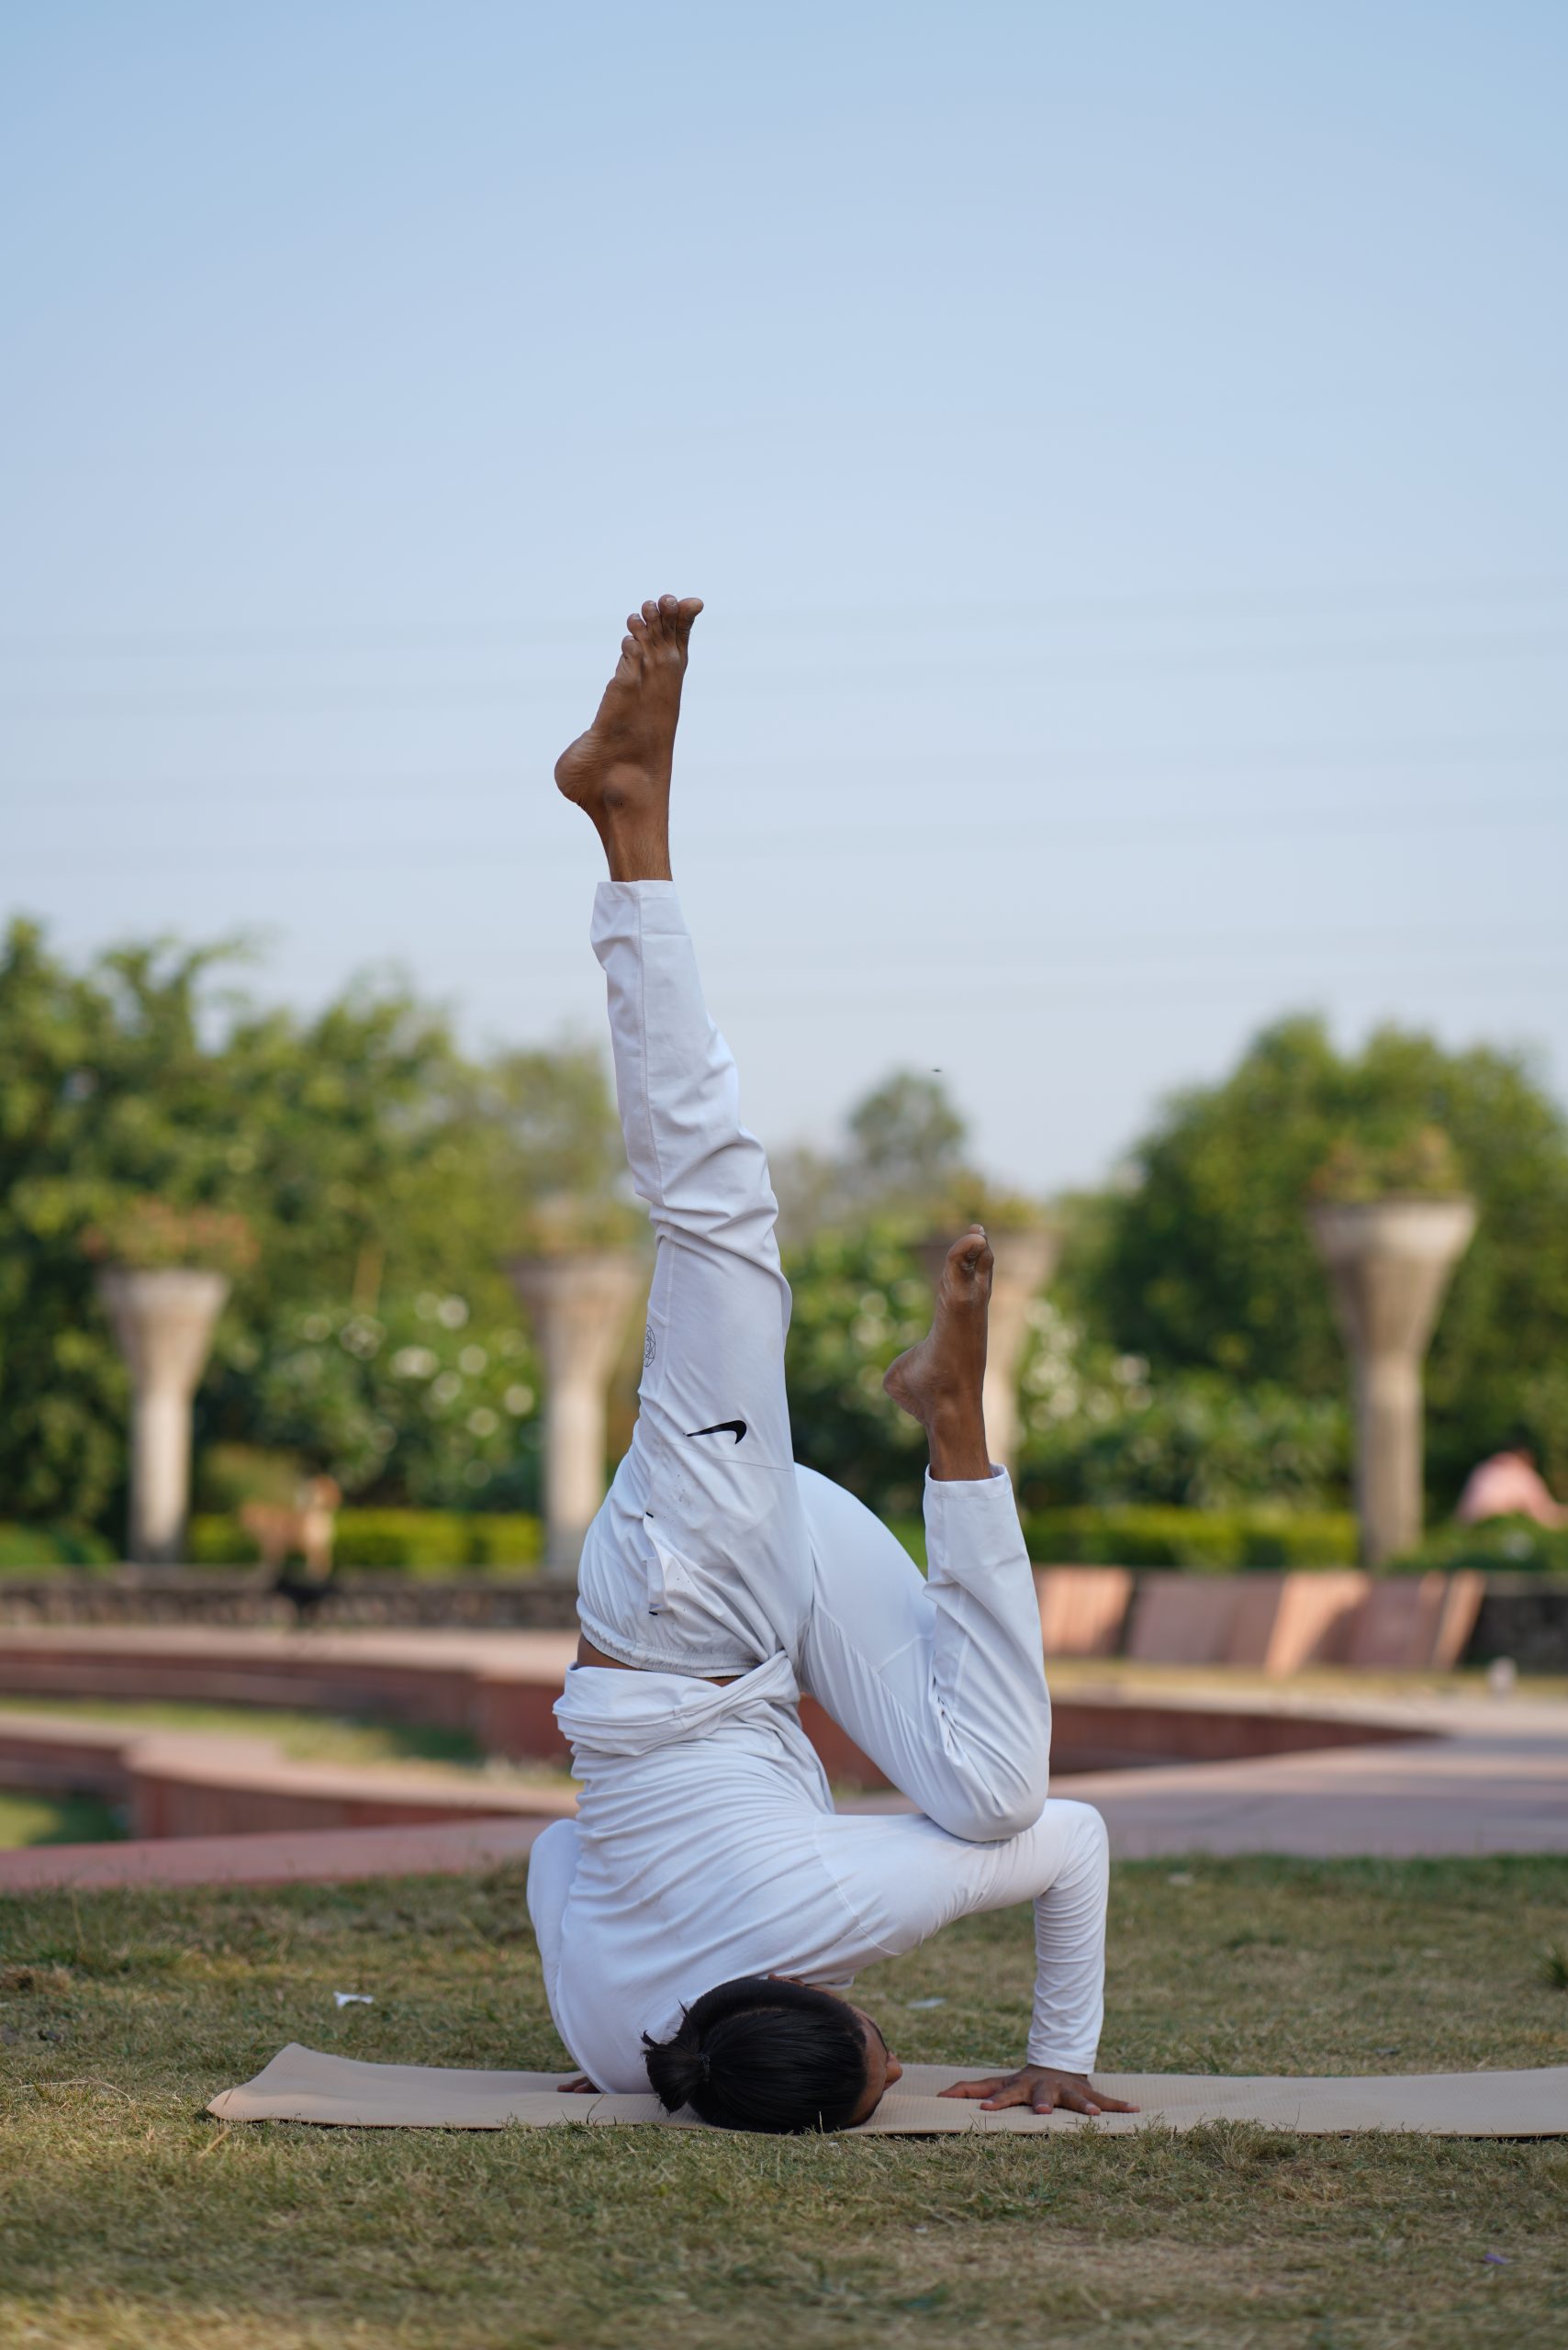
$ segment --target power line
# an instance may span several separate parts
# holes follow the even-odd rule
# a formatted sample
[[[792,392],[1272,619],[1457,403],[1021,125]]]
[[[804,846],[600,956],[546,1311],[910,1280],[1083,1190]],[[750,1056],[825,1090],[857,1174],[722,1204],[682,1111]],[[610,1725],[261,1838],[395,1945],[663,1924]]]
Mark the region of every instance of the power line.
[[[1450,767],[1477,762],[1568,762],[1568,738],[1528,740],[1493,735],[1361,744],[1219,746],[1177,756],[1126,751],[1079,752],[1055,768],[972,748],[900,751],[893,755],[856,755],[854,774],[801,774],[799,755],[682,756],[681,797],[695,797],[712,785],[730,793],[738,777],[787,773],[791,800],[817,791],[839,798],[861,789],[902,788],[915,771],[962,772],[1022,782],[1042,790],[1069,790],[1081,782],[1233,773],[1249,778],[1274,773],[1386,773],[1413,766]],[[10,783],[8,789],[34,796],[107,790],[141,807],[151,800],[246,794],[274,800],[298,795],[319,803],[329,798],[470,792],[519,798],[543,787],[541,778],[518,762],[495,769],[346,774],[139,776],[112,772]]]
[[[1568,632],[1554,626],[1484,637],[1440,633],[1376,643],[1326,643],[1316,645],[1225,647],[1152,656],[1116,652],[1065,659],[1012,646],[977,661],[971,654],[956,662],[951,639],[943,637],[941,662],[917,655],[903,663],[870,662],[848,669],[815,668],[810,675],[813,687],[838,690],[906,685],[960,669],[1004,667],[1061,681],[1136,677],[1297,673],[1315,669],[1396,667],[1439,657],[1445,662],[1543,658],[1568,650]],[[171,714],[210,718],[273,711],[326,715],[342,711],[537,705],[560,699],[561,683],[487,677],[398,686],[378,683],[283,692],[242,687],[174,688],[165,692],[67,688],[0,694],[0,709],[23,717],[129,718]],[[778,670],[719,670],[704,677],[704,697],[711,699],[779,689]]]
[[[1237,616],[1245,620],[1287,618],[1326,607],[1334,611],[1513,605],[1568,598],[1568,578],[1541,575],[1531,579],[1323,585],[1254,589],[1122,589],[1006,599],[908,603],[843,606],[814,603],[771,610],[740,602],[722,613],[726,625],[773,633],[905,627],[922,620],[946,628],[1047,620],[1050,624]],[[150,629],[118,628],[0,632],[0,657],[143,656],[197,650],[247,652],[326,645],[400,651],[451,646],[551,644],[616,629],[622,615],[608,606],[596,613],[462,621],[191,622]]]
[[[341,889],[345,878],[509,866],[520,869],[580,863],[592,845],[584,839],[454,838],[391,844],[311,834],[289,842],[213,842],[207,856],[124,853],[104,863],[11,845],[10,870],[34,879],[192,879],[225,872],[284,875],[304,883],[316,874]],[[1079,823],[1050,814],[1022,817],[968,814],[987,844],[1020,837],[1037,843],[1042,853],[1111,845],[1125,853],[1225,840],[1260,844],[1305,836],[1320,841],[1373,838],[1382,834],[1407,834],[1413,823],[1428,833],[1557,828],[1568,822],[1568,799],[1515,804],[1439,803],[1387,810],[1304,807],[1291,810],[1223,811],[1199,817],[1149,818],[1124,809],[1113,822]],[[819,859],[830,852],[866,851],[883,865],[948,845],[956,818],[933,818],[890,825],[819,827],[795,832],[705,834],[678,843],[681,864],[780,857]]]

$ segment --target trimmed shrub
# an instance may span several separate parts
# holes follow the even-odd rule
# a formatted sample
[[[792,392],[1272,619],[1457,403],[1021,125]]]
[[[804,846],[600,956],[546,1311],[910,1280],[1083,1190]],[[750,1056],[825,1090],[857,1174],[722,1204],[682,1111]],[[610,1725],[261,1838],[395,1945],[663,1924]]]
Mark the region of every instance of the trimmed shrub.
[[[1489,1573],[1539,1572],[1568,1576],[1568,1528],[1548,1528],[1522,1516],[1510,1516],[1471,1526],[1448,1525],[1432,1530],[1417,1549],[1387,1562],[1383,1572],[1389,1574],[1442,1571],[1475,1570]]]
[[[195,1483],[196,1508],[205,1513],[236,1513],[244,1502],[255,1500],[284,1506],[292,1504],[306,1472],[300,1455],[237,1443],[217,1443],[206,1446],[198,1455]]]
[[[188,1521],[185,1544],[187,1562],[193,1565],[210,1566],[251,1565],[259,1562],[260,1552],[253,1537],[242,1527],[237,1517],[225,1513],[195,1513]]]
[[[336,1567],[403,1572],[418,1579],[456,1577],[465,1573],[537,1569],[543,1554],[543,1524],[529,1513],[484,1514],[405,1509],[346,1509],[336,1514],[333,1554]],[[204,1513],[191,1518],[187,1548],[190,1563],[208,1566],[252,1564],[260,1556],[256,1542],[234,1516]]]
[[[469,1530],[469,1562],[483,1569],[505,1572],[521,1568],[535,1569],[543,1561],[543,1521],[532,1513],[512,1512],[470,1515],[463,1521]]]
[[[1097,1508],[1086,1506],[1025,1511],[1023,1523],[1030,1557],[1036,1563],[1102,1563],[1135,1567],[1176,1567],[1219,1573],[1243,1569],[1315,1568],[1354,1564],[1358,1555],[1357,1522],[1349,1512],[1291,1512],[1261,1506],[1224,1511],[1127,1505]]]
[[[52,1567],[95,1568],[114,1563],[117,1554],[113,1546],[98,1535],[80,1528],[0,1522],[0,1573],[26,1574]]]
[[[339,1568],[398,1569],[416,1575],[451,1576],[470,1563],[465,1519],[452,1512],[346,1508],[336,1514],[332,1558]]]

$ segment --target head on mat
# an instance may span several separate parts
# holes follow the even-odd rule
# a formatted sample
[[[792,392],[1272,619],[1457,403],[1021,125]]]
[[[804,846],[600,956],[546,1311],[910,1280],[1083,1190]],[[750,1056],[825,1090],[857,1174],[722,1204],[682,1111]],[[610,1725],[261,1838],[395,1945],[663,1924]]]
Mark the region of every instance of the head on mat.
[[[902,2070],[872,2018],[836,1994],[789,1978],[753,1975],[740,1977],[714,1987],[684,2010],[681,2027],[664,2043],[644,2036],[648,2077],[667,2111],[689,2105],[711,2126],[782,2134],[846,2128],[868,2119]]]

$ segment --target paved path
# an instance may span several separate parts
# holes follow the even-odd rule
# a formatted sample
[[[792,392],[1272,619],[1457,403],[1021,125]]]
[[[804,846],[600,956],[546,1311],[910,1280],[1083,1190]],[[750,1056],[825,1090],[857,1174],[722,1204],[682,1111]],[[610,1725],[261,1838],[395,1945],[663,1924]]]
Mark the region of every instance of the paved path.
[[[341,1883],[376,1877],[481,1872],[518,1863],[548,1821],[491,1818],[474,1822],[166,1839],[77,1846],[37,1846],[0,1852],[0,1905],[8,1897],[50,1890],[283,1885],[292,1883]]]
[[[1437,1856],[1509,1852],[1568,1852],[1568,1701],[1289,1691],[1273,1698],[1282,1711],[1303,1708],[1409,1728],[1411,1740],[1250,1760],[1102,1773],[1061,1779],[1058,1792],[1092,1801],[1107,1818],[1114,1852],[1121,1858],[1271,1852],[1309,1856]],[[66,1884],[83,1886],[318,1881],[503,1866],[525,1853],[542,1822],[487,1821],[79,1847],[37,1847],[0,1854],[0,1895]],[[1237,1687],[1217,1681],[1213,1691],[1185,1684],[1181,1703],[1238,1702]],[[864,1798],[864,1808],[899,1807],[902,1797]],[[1076,1675],[1070,1695],[1087,1696],[1085,1683]],[[1265,1702],[1253,1684],[1247,1703]]]
[[[1311,1856],[1439,1856],[1492,1852],[1568,1852],[1568,1700],[1495,1699],[1482,1695],[1291,1692],[1279,1693],[1278,1706],[1409,1726],[1412,1740],[1222,1762],[1096,1774],[1062,1781],[1059,1791],[1092,1802],[1105,1817],[1114,1854],[1126,1859],[1194,1853],[1273,1852]],[[1188,1688],[1182,1701],[1202,1704],[1205,1691]]]

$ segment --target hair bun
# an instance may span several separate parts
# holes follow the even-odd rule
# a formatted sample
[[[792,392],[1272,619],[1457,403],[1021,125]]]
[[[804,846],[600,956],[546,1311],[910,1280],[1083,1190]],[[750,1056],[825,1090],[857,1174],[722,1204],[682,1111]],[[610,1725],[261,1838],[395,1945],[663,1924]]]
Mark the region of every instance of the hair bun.
[[[646,2044],[644,2053],[650,2083],[667,2111],[675,2111],[690,2103],[695,2091],[709,2081],[711,2067],[709,2057],[692,2042],[678,2036],[668,2042]]]

